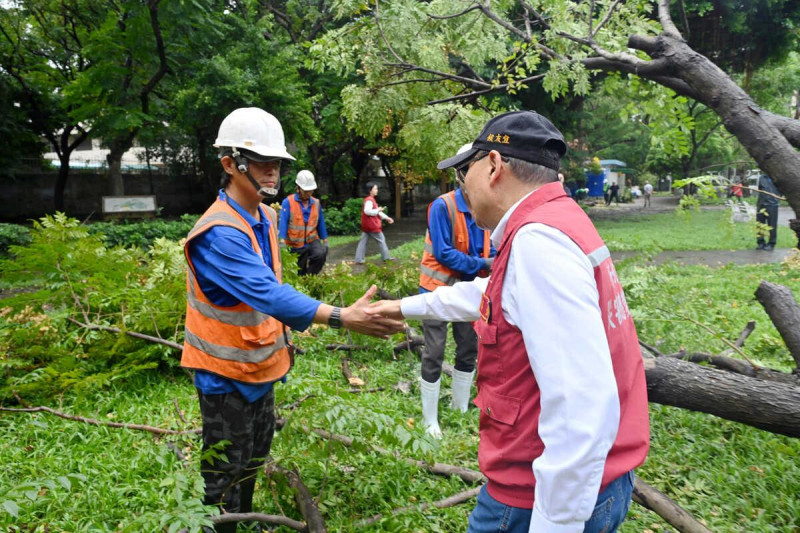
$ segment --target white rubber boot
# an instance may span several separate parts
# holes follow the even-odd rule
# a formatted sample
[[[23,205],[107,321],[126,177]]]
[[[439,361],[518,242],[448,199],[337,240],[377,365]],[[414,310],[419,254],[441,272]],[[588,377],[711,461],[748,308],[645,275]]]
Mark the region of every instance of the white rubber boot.
[[[441,382],[441,378],[431,384],[420,377],[420,389],[422,405],[423,419],[423,423],[427,433],[438,440],[443,436],[438,422],[438,402]]]
[[[454,369],[452,379],[452,408],[463,413],[467,411],[468,403],[470,399],[471,386],[475,372],[463,372]]]

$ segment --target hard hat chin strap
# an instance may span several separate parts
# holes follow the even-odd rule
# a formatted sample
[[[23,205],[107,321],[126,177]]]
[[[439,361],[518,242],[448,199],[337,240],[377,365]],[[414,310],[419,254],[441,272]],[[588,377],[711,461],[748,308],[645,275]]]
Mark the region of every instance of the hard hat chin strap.
[[[279,192],[276,188],[261,187],[259,183],[254,179],[249,170],[248,160],[234,147],[231,156],[237,165],[237,169],[247,177],[251,184],[262,197],[267,198],[271,198],[277,196]]]

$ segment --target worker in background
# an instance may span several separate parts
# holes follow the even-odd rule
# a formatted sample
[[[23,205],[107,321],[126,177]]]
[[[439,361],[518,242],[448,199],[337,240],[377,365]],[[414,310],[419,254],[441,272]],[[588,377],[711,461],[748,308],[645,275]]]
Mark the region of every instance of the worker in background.
[[[491,269],[494,253],[491,243],[489,231],[478,228],[468,208],[461,187],[440,196],[428,206],[428,227],[425,238],[425,245],[420,266],[420,293],[430,292],[441,286],[448,286],[460,281],[469,281],[478,276],[486,277]],[[441,382],[441,375],[449,322],[433,319],[423,321],[425,348],[422,354],[420,390],[424,425],[427,433],[436,438],[441,438],[442,434],[438,421],[438,404]],[[452,406],[455,411],[466,412],[473,378],[478,349],[476,335],[471,322],[452,322],[453,336],[456,344],[455,363],[452,379]],[[458,153],[471,149],[471,143],[462,146]],[[457,184],[462,183],[456,171]]]
[[[283,200],[281,208],[279,227],[279,234],[292,253],[297,255],[298,275],[317,275],[325,265],[328,248],[328,236],[323,213],[320,201],[312,196],[317,187],[314,176],[309,170],[300,170],[295,178],[296,191]]]

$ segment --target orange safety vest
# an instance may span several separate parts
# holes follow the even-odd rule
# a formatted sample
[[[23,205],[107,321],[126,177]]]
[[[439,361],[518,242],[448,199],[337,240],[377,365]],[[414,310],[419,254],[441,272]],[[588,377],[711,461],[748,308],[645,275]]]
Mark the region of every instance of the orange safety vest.
[[[419,286],[431,292],[440,286],[452,285],[461,280],[461,273],[447,267],[439,263],[434,256],[430,232],[426,230],[425,244],[420,267],[420,277]],[[445,203],[451,221],[451,241],[455,249],[465,254],[469,254],[469,234],[465,214],[459,211],[456,204],[455,190],[439,196]],[[482,257],[489,258],[491,249],[489,230],[484,230],[484,245]],[[428,207],[428,217],[430,217],[431,203]]]
[[[311,208],[308,222],[306,223],[303,216],[301,203],[296,199],[294,193],[288,197],[290,208],[290,217],[288,224],[287,236],[285,242],[290,248],[300,248],[314,241],[319,239],[317,229],[321,207],[318,200],[312,197],[310,198]]]
[[[275,318],[254,309],[243,302],[231,307],[216,306],[204,295],[196,278],[195,269],[189,254],[189,244],[194,238],[216,226],[227,226],[240,230],[250,238],[253,249],[261,257],[262,253],[251,225],[225,201],[218,199],[198,221],[188,235],[184,249],[189,268],[187,272],[187,311],[185,325],[185,338],[181,362],[182,367],[207,371],[234,380],[246,383],[265,383],[275,381],[285,376],[293,364],[289,349],[289,336],[285,326]],[[279,283],[282,279],[279,249],[276,235],[277,219],[275,210],[263,205],[270,220],[269,239],[273,269]]]

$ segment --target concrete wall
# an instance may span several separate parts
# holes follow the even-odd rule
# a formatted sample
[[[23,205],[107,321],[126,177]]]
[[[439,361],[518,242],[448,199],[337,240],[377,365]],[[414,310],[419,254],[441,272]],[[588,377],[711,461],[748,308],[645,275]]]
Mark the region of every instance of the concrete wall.
[[[151,176],[146,173],[123,174],[126,194],[135,195],[147,195],[154,194],[162,215],[175,216],[187,213],[201,214],[215,198],[215,191],[209,191],[200,177],[174,177],[155,174]],[[45,173],[19,174],[12,180],[6,178],[1,181],[4,190],[0,198],[0,221],[17,221],[37,218],[54,212],[54,190],[57,174]],[[94,220],[102,218],[102,196],[108,195],[108,179],[106,174],[75,172],[70,174],[64,196],[65,211],[71,216],[84,218],[91,215]]]

